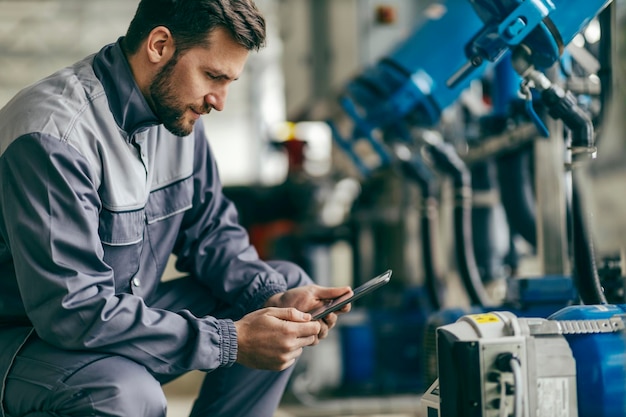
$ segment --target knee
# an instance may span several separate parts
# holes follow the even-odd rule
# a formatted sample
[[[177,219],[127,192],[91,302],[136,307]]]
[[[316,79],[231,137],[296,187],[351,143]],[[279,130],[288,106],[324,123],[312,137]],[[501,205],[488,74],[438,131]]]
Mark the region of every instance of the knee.
[[[268,261],[269,265],[278,272],[282,274],[286,279],[288,288],[293,288],[311,284],[314,282],[303,269],[299,266],[293,262],[287,261],[271,260],[273,261]]]
[[[125,411],[123,415],[130,416],[164,417],[166,413],[167,404],[165,396],[160,384],[144,367],[137,364],[135,370],[131,372],[124,372],[124,376],[118,379],[119,387],[118,391],[120,399],[120,403]]]
[[[95,368],[91,374],[99,376],[93,382],[92,389],[88,390],[91,401],[102,415],[121,416],[165,417],[167,405],[165,395],[159,382],[141,365],[121,357],[109,357],[88,365]]]

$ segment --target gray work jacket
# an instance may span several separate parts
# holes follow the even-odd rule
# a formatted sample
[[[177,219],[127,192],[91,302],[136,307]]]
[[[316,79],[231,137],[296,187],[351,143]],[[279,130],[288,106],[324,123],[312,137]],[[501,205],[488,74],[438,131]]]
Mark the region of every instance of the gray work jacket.
[[[259,259],[238,219],[234,205],[223,196],[216,165],[200,122],[188,137],[175,137],[162,126],[139,91],[119,42],[19,92],[0,112],[0,377],[3,381],[16,352],[32,330],[44,341],[61,348],[89,350],[122,355],[146,366],[153,373],[176,374],[195,369],[210,370],[233,364],[237,355],[237,339],[233,321],[147,308],[145,301],[156,289],[171,252],[178,256],[177,268],[204,282],[215,297],[234,306],[241,315],[258,308],[272,295],[286,290],[285,278]]]

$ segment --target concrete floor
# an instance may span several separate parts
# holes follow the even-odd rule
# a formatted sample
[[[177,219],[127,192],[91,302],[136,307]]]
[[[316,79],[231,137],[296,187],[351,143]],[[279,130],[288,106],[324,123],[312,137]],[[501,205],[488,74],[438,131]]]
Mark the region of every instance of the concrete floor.
[[[361,396],[354,398],[340,398],[320,399],[314,394],[319,387],[335,386],[341,379],[340,373],[341,366],[339,348],[340,340],[338,331],[332,331],[326,339],[313,348],[305,350],[298,363],[300,372],[294,372],[291,389],[274,417],[420,417],[420,395],[409,395],[386,397],[375,397]],[[168,410],[167,417],[186,417],[199,390],[204,374],[195,370],[163,386],[168,402]],[[343,317],[343,323],[356,319],[358,314],[354,311]]]
[[[423,417],[420,408],[420,396],[405,395],[404,396],[380,397],[339,398],[319,401],[314,405],[307,406],[290,401],[280,406],[274,417]],[[201,380],[202,374],[193,372],[163,387],[168,399],[168,410],[167,417],[187,417]]]
[[[378,398],[344,400],[334,400],[330,401],[326,404],[322,404],[318,407],[310,407],[299,405],[283,405],[277,411],[274,417],[396,417],[421,417],[422,415],[419,410],[419,399],[415,398],[412,399],[403,397]],[[167,417],[187,417],[194,397],[177,396],[168,398],[168,410]]]

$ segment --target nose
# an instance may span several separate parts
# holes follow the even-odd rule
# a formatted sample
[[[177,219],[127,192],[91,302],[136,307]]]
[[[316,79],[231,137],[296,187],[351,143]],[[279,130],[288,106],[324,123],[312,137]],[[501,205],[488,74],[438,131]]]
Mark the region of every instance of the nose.
[[[213,108],[218,111],[222,111],[224,107],[226,99],[227,93],[226,88],[220,88],[219,90],[215,90],[209,93],[205,96],[205,100],[207,104],[209,104]]]

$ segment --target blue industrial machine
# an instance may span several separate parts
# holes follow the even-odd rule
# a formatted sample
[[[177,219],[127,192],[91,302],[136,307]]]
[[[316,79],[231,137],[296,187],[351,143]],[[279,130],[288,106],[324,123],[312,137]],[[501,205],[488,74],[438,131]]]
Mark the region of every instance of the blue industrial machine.
[[[365,140],[378,157],[378,168],[399,164],[407,178],[417,181],[424,195],[431,192],[434,174],[428,171],[441,170],[454,179],[455,191],[461,201],[455,209],[455,233],[458,266],[471,303],[480,306],[490,303],[477,273],[474,256],[480,254],[482,278],[488,281],[493,278],[501,260],[493,257],[508,249],[494,246],[494,238],[489,243],[486,238],[472,242],[472,226],[478,229],[474,236],[496,237],[511,247],[508,236],[502,237],[502,224],[493,224],[495,209],[471,210],[471,186],[482,187],[489,191],[492,186],[486,169],[474,168],[472,179],[468,174],[469,168],[445,146],[427,146],[439,166],[427,166],[416,149],[411,157],[402,159],[395,150],[399,141],[413,146],[416,141],[414,128],[435,127],[445,109],[452,105],[472,82],[482,77],[494,65],[492,92],[494,114],[506,119],[507,105],[514,97],[513,83],[520,89],[521,74],[516,74],[508,62],[513,60],[518,72],[535,73],[552,65],[562,56],[565,46],[608,4],[609,0],[580,2],[580,6],[549,1],[482,1],[448,0],[433,3],[427,10],[423,19],[408,38],[378,62],[351,81],[340,98],[341,105],[354,124],[347,136],[332,121],[333,135],[336,142],[351,158],[366,179],[371,175],[372,167],[356,151],[357,142]],[[533,213],[526,209],[531,205],[518,196],[530,194],[524,190],[514,193],[515,186],[502,189],[509,212],[516,211],[517,217],[509,216],[509,221],[522,218],[516,228],[534,245],[534,224],[529,221]],[[533,81],[525,81],[527,115],[545,137],[547,130],[535,112],[529,86]],[[434,299],[436,284],[429,283],[430,293]],[[432,264],[425,252],[426,265]],[[510,180],[512,171],[504,168]],[[454,28],[454,36],[450,37],[450,28]],[[454,159],[462,163],[449,163]]]
[[[350,392],[381,393],[415,392],[425,388],[421,356],[423,327],[429,314],[439,309],[442,305],[443,291],[436,265],[437,211],[435,172],[422,161],[419,153],[413,153],[399,164],[392,142],[411,143],[409,129],[413,126],[432,126],[438,122],[443,111],[456,100],[472,81],[468,79],[452,87],[446,86],[446,79],[466,60],[464,45],[483,25],[467,0],[448,0],[430,5],[412,32],[405,40],[379,61],[348,83],[340,99],[340,104],[353,123],[352,130],[345,136],[334,123],[330,122],[336,143],[350,156],[366,181],[377,170],[388,168],[393,165],[401,167],[404,177],[421,188],[421,238],[426,244],[422,245],[422,261],[426,276],[425,289],[401,285],[401,294],[388,294],[386,302],[368,307],[367,320],[357,324],[340,324],[344,357],[343,382],[350,388]],[[357,211],[363,206],[354,208],[354,216],[360,223],[354,227],[357,242],[363,234],[368,238],[373,234],[376,245],[371,256],[362,256],[368,263],[374,258],[390,260],[389,251],[396,253],[391,245],[393,229],[405,231],[404,225],[390,224],[384,219],[366,219]],[[366,142],[378,157],[379,166],[368,165],[357,152],[357,142]],[[384,178],[379,186],[375,180],[363,185],[362,195],[368,195],[368,189],[379,187],[390,189]],[[484,302],[486,296],[482,287],[471,293]],[[367,276],[369,271],[362,271],[357,264],[356,276]],[[355,369],[350,358],[359,357],[359,364]],[[393,348],[398,354],[391,356],[383,354]],[[476,281],[481,279],[475,274],[467,273]],[[358,338],[357,335],[369,334],[369,339]],[[487,68],[487,64],[477,71],[478,75]],[[449,36],[452,27],[456,36]],[[401,206],[399,211],[412,209]],[[400,214],[400,222],[406,217]],[[362,212],[369,211],[366,205]]]
[[[439,121],[442,111],[455,102],[472,81],[481,77],[489,64],[497,62],[508,52],[520,46],[528,48],[531,52],[528,57],[529,65],[541,70],[550,67],[562,56],[565,47],[611,0],[568,1],[534,0],[448,0],[434,3],[427,11],[423,20],[417,24],[412,34],[385,57],[350,82],[340,100],[343,109],[355,124],[348,136],[342,135],[331,121],[337,144],[350,155],[363,174],[371,170],[355,152],[355,142],[366,139],[380,156],[382,164],[389,164],[391,157],[374,131],[379,130],[382,134],[408,139],[408,128],[412,126],[432,126]]]
[[[356,142],[366,140],[379,156],[382,165],[388,165],[393,157],[377,137],[377,132],[407,139],[408,127],[418,125],[433,125],[439,121],[442,111],[453,103],[472,80],[468,78],[452,86],[446,85],[446,80],[451,77],[454,69],[462,65],[466,59],[464,45],[483,25],[467,0],[446,0],[430,6],[410,36],[376,64],[367,69],[348,84],[340,102],[345,112],[355,124],[349,135],[345,136],[331,123],[337,144],[352,157],[355,164],[363,174],[368,175],[371,169],[355,151]],[[486,64],[476,69],[475,78],[486,69]],[[450,36],[452,28],[455,36]]]
[[[626,398],[623,394],[626,384],[626,341],[623,323],[626,305],[596,305],[592,306],[572,306],[562,309],[549,318],[558,322],[583,323],[589,331],[585,332],[580,328],[575,328],[567,333],[563,332],[576,362],[576,373],[579,416],[622,416],[626,414]]]
[[[611,0],[568,1],[536,0],[470,0],[476,12],[485,25],[466,46],[467,60],[448,81],[448,85],[454,86],[469,76],[476,68],[480,68],[485,60],[496,61],[506,52],[514,49],[521,45],[525,45],[532,51],[530,64],[539,69],[547,69],[561,57],[565,48]]]
[[[572,235],[576,282],[582,302],[589,304],[564,307],[546,318],[536,317],[522,318],[510,311],[479,312],[462,316],[452,324],[443,324],[437,328],[437,354],[438,378],[421,398],[424,411],[428,416],[486,416],[543,417],[561,415],[588,417],[614,417],[626,415],[626,401],[623,394],[626,384],[626,367],[625,306],[606,304],[594,265],[594,254],[589,242],[584,210],[580,204],[574,175],[572,211],[573,222]],[[468,46],[468,64],[461,68],[451,80],[451,85],[471,75],[472,65],[481,64],[483,59],[496,59],[504,50],[513,49],[513,65],[527,83],[537,90],[538,97],[553,118],[561,119],[569,132],[574,164],[592,159],[595,153],[595,135],[589,115],[579,107],[575,97],[550,81],[541,71],[555,62],[569,41],[610,2],[566,2],[492,2],[474,1],[477,11],[487,26]]]
[[[617,417],[626,415],[626,399],[623,394],[626,383],[626,340],[624,336],[624,305],[569,306],[547,318],[519,318],[510,312],[500,311],[462,316],[457,322],[439,327],[437,337],[439,379],[426,391],[422,399],[422,406],[426,416],[453,417],[478,416],[550,417],[560,415],[587,417]]]
[[[595,148],[593,126],[574,96],[550,81],[543,73],[563,56],[565,48],[611,1],[605,0],[449,0],[435,3],[441,12],[435,19],[431,14],[405,42],[350,83],[340,101],[343,108],[354,124],[352,131],[346,136],[331,122],[336,142],[349,155],[364,176],[370,175],[371,169],[354,149],[357,141],[366,140],[379,158],[381,167],[397,162],[398,155],[390,151],[396,141],[412,142],[411,128],[436,126],[445,108],[454,103],[471,82],[482,77],[492,64],[508,61],[517,75],[504,83],[520,82],[527,92],[527,109],[539,132],[550,134],[534,112],[531,98],[543,106],[553,118],[562,120],[570,132],[576,158],[591,157]],[[422,400],[429,416],[551,416],[555,415],[608,416],[625,415],[624,400],[615,401],[598,409],[594,403],[604,400],[608,404],[611,396],[620,396],[626,383],[622,313],[622,307],[609,305],[568,307],[558,311],[558,305],[579,296],[571,285],[564,287],[562,277],[548,277],[540,280],[516,282],[520,300],[533,292],[541,295],[553,285],[568,299],[551,300],[545,315],[557,310],[550,318],[518,318],[526,312],[512,308],[505,312],[488,313],[488,309],[464,316],[456,311],[451,316],[462,317],[454,324],[439,323],[437,347],[439,380],[432,385]],[[587,234],[584,230],[584,214],[574,202],[574,257],[578,276],[575,281],[584,303],[604,303]],[[422,184],[431,174],[419,155],[413,155],[411,172]],[[512,98],[508,90],[495,90],[496,110],[503,109],[502,102]],[[588,382],[594,384],[593,398],[588,397],[582,386]],[[587,351],[595,355],[590,365],[583,363]],[[482,304],[481,287],[473,286],[478,292],[473,298]],[[496,66],[496,73],[507,75],[511,72]]]

